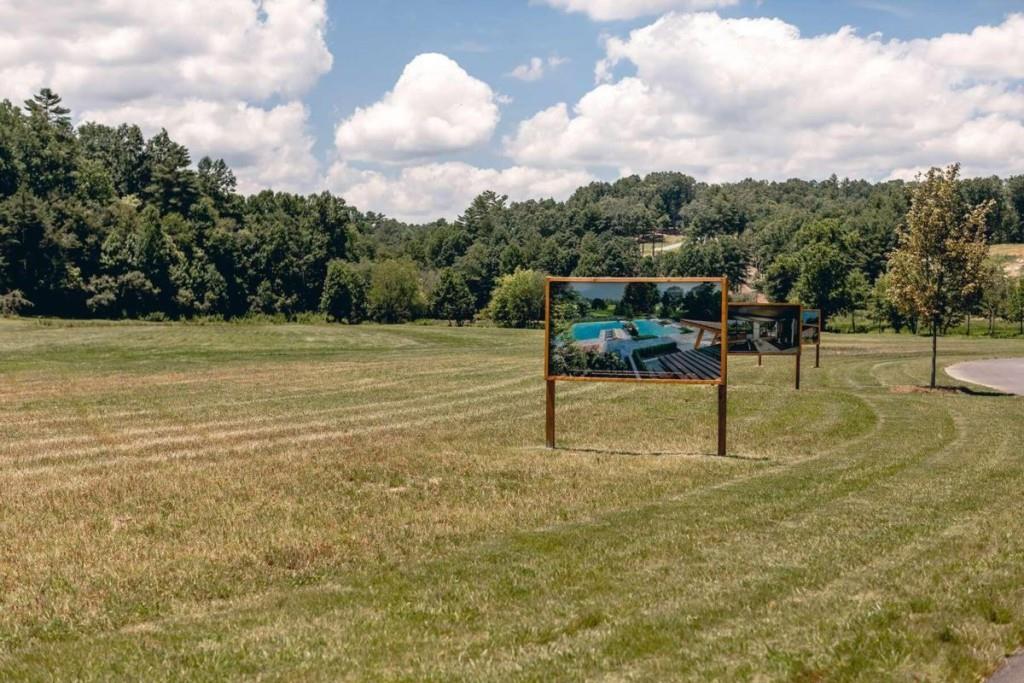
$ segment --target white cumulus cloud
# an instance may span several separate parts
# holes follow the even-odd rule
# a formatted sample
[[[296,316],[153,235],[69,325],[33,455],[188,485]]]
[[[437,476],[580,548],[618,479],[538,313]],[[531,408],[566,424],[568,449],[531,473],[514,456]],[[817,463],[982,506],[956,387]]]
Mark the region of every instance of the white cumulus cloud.
[[[932,39],[905,41],[859,36],[852,28],[805,38],[796,27],[777,19],[725,19],[713,13],[667,15],[625,37],[606,40],[606,57],[597,66],[599,83],[573,106],[560,102],[522,122],[505,141],[506,152],[519,164],[536,166],[629,168],[638,171],[678,169],[708,180],[826,176],[833,172],[854,177],[883,178],[960,159],[968,173],[1017,173],[1024,148],[1024,15],[1011,15],[999,26],[981,27],[968,34],[948,34]]]
[[[306,109],[298,100],[333,63],[324,39],[327,20],[325,0],[183,0],[149,3],[127,0],[84,2],[77,0],[5,0],[0,3],[0,96],[19,103],[43,86],[56,90],[79,120],[140,123],[148,134],[165,126],[172,137],[190,146],[194,155],[222,156],[234,166],[242,188],[253,189],[269,185],[283,189],[295,189],[316,181],[316,163],[311,154],[312,140],[306,128]]]
[[[540,0],[551,6],[568,12],[583,13],[596,21],[607,21],[631,19],[643,16],[656,15],[671,11],[696,11],[713,9],[735,5],[740,0]]]
[[[564,64],[569,60],[565,58],[555,55],[545,59],[538,57],[532,57],[529,61],[514,68],[508,75],[512,77],[523,81],[530,82],[540,80],[548,72]]]
[[[135,0],[108,0],[84,3],[78,0],[6,0],[0,4],[0,84],[48,86],[83,107],[94,108],[158,93],[165,97],[260,100],[276,95],[294,97],[303,94],[331,65],[332,59],[324,41],[326,6],[324,0],[182,0],[148,3]]]
[[[454,220],[480,192],[490,190],[507,195],[513,200],[544,198],[566,199],[577,187],[594,180],[589,174],[579,170],[571,171],[517,167],[502,169],[479,168],[462,162],[449,162],[407,166],[393,177],[376,171],[354,169],[341,161],[331,167],[327,180],[328,187],[362,210],[371,210],[410,222],[428,222],[442,217]]]
[[[338,151],[345,159],[399,162],[425,158],[468,149],[489,141],[499,120],[498,99],[488,84],[469,75],[457,62],[442,54],[428,53],[416,56],[404,69],[394,88],[375,104],[357,110],[337,127],[335,140]]]

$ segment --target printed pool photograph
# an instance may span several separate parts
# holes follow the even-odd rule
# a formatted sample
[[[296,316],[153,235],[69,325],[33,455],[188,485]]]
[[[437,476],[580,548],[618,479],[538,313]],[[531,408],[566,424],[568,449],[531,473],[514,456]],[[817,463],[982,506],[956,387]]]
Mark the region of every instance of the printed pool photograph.
[[[547,374],[549,378],[593,378],[650,379],[715,383],[721,379],[722,355],[723,290],[721,280],[644,280],[614,281],[553,279],[548,281]]]

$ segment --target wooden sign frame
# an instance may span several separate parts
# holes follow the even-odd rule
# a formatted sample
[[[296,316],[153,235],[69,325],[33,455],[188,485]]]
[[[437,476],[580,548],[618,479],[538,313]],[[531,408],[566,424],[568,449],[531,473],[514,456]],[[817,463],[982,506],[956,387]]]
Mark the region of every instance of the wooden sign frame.
[[[799,304],[777,303],[751,303],[735,302],[727,304],[729,309],[748,308],[788,308],[795,309],[799,328],[797,344],[792,351],[773,353],[761,353],[757,351],[729,351],[729,355],[737,355],[758,356],[758,365],[762,365],[762,356],[795,356],[795,380],[794,385],[796,390],[800,390],[801,369],[803,318],[803,306]],[[728,330],[726,321],[726,343],[728,339]]]
[[[728,305],[728,278],[724,277],[547,277],[545,281],[544,325],[544,375],[546,383],[546,411],[545,440],[548,448],[555,448],[555,393],[556,381],[629,382],[717,386],[718,400],[718,428],[717,449],[718,455],[726,455],[727,380],[728,360],[727,335]],[[613,283],[651,282],[655,283],[692,284],[714,283],[719,285],[722,299],[720,324],[721,348],[720,373],[716,379],[680,379],[647,377],[616,377],[553,375],[550,369],[551,343],[551,284],[564,282]]]

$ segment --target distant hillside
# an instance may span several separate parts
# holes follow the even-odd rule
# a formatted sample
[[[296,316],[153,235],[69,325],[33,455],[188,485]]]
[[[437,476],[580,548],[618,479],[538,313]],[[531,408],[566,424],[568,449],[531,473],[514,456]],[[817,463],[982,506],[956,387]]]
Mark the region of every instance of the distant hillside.
[[[1001,261],[1008,274],[1013,277],[1018,277],[1024,274],[1024,244],[997,244],[990,247],[990,254],[995,258]]]

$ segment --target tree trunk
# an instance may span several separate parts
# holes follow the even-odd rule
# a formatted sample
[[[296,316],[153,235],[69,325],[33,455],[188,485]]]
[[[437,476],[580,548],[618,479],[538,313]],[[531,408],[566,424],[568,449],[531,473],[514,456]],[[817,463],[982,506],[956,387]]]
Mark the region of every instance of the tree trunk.
[[[853,333],[857,333],[856,318],[856,310],[854,307],[852,310],[851,308],[852,323]]]
[[[967,336],[971,336],[971,315],[969,311],[967,314],[967,327],[966,332]]]
[[[994,318],[995,316],[994,312],[990,312],[989,321],[989,336],[994,336]]]
[[[936,377],[937,355],[937,345],[938,327],[936,321],[933,320],[932,325],[932,350],[931,373],[930,386],[932,389],[936,388]]]

